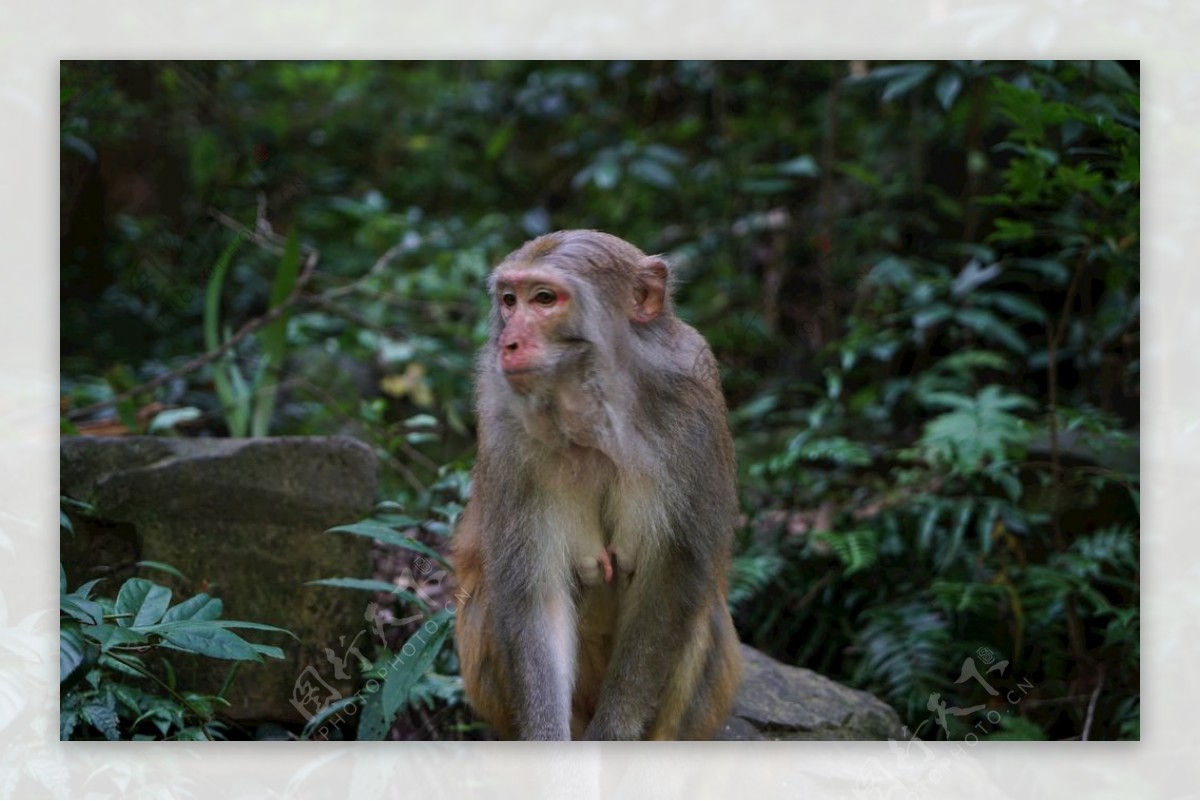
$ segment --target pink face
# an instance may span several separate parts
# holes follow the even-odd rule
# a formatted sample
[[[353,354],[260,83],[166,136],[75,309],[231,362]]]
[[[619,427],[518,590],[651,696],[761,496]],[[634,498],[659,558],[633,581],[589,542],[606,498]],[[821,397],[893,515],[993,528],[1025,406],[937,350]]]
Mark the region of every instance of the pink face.
[[[568,318],[571,299],[569,289],[552,272],[532,267],[508,269],[498,275],[495,284],[495,295],[504,326],[499,339],[499,366],[512,387],[520,393],[528,392],[551,362],[550,346],[557,339],[556,334]]]

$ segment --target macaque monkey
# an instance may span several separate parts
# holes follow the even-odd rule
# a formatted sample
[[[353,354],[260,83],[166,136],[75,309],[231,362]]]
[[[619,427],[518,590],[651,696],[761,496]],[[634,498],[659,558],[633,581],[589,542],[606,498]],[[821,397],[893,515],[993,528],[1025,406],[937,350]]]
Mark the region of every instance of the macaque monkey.
[[[666,263],[616,237],[595,231],[561,231],[536,238],[505,258],[490,275],[491,326],[477,365],[478,456],[473,475],[473,493],[455,534],[454,557],[464,595],[456,620],[458,654],[467,694],[474,708],[504,736],[543,740],[709,739],[726,719],[740,678],[737,636],[725,601],[737,504],[732,443],[715,360],[704,338],[673,314]]]

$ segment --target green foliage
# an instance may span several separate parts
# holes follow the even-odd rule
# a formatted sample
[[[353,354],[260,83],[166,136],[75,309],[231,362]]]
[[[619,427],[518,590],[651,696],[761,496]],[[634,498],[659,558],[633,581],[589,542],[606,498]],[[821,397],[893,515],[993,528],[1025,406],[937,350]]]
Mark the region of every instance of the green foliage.
[[[738,622],[751,637],[878,692],[900,709],[912,731],[929,722],[933,693],[951,707],[972,708],[989,699],[977,683],[954,681],[964,660],[984,648],[1004,654],[1007,673],[993,680],[1007,689],[1030,676],[1035,700],[1004,710],[1005,724],[985,734],[993,740],[1080,737],[1091,692],[1101,689],[1088,738],[1126,738],[1138,732],[1138,593],[1136,440],[1125,431],[1129,412],[1118,414],[1093,377],[1137,387],[1128,347],[1137,338],[1137,117],[1127,98],[1085,92],[1098,73],[1125,75],[1117,65],[975,65],[976,77],[957,77],[959,68],[925,64],[879,68],[862,84],[887,103],[932,86],[943,109],[967,99],[977,117],[943,117],[933,134],[976,147],[988,125],[999,140],[989,153],[967,152],[967,169],[981,172],[971,205],[932,204],[926,217],[931,236],[920,253],[878,253],[862,275],[841,335],[826,343],[808,376],[761,388],[733,418],[743,427],[739,441],[751,454],[745,469],[748,505],[764,522],[780,508],[817,509],[815,526],[757,527],[752,553],[781,553],[785,565],[736,595]],[[870,254],[869,243],[887,241],[874,222],[840,231],[846,252]],[[961,737],[969,726],[952,717],[946,727],[925,728],[921,737]],[[973,241],[944,232],[975,213]],[[885,205],[887,184],[867,182]],[[866,157],[857,174],[877,175]],[[918,103],[910,113],[932,118]]]
[[[259,332],[261,355],[252,378],[247,380],[239,368],[233,350],[228,350],[213,366],[213,378],[231,437],[264,436],[268,433],[275,406],[278,376],[282,368],[287,349],[286,332],[289,313],[285,311]],[[224,250],[214,266],[206,293],[204,321],[205,345],[210,352],[226,345],[232,333],[220,334],[221,295],[230,266],[243,241],[239,236]],[[295,288],[298,279],[300,262],[298,233],[293,229],[287,240],[271,291],[269,308],[273,310],[282,305]]]
[[[224,696],[238,663],[284,658],[280,647],[245,640],[232,629],[248,629],[287,634],[286,630],[264,624],[221,619],[222,601],[202,592],[171,606],[172,590],[139,576],[124,581],[114,598],[92,595],[102,580],[90,580],[69,593],[66,573],[60,563],[60,739],[89,739],[98,735],[107,740],[131,739],[224,740],[226,726],[218,717],[218,707],[229,705]],[[234,662],[225,686],[216,694],[206,695],[177,688],[171,663],[161,659],[165,679],[150,665],[150,658],[165,651],[174,651]],[[141,566],[181,576],[175,567],[147,560]],[[73,526],[64,509],[62,515],[63,531],[73,535]]]
[[[408,514],[405,507],[384,502],[369,519],[329,529],[329,533],[366,537],[413,558],[397,580],[412,590],[382,580],[347,577],[316,580],[309,583],[375,593],[376,599],[387,598],[380,607],[404,622],[405,639],[375,642],[377,652],[360,672],[361,689],[349,699],[339,699],[314,715],[301,735],[305,738],[327,733],[352,706],[357,712],[355,735],[357,740],[384,740],[400,716],[418,709],[442,708],[462,712],[464,703],[461,679],[457,675],[452,641],[453,611],[462,599],[445,597],[443,584],[449,573],[449,565],[438,549],[417,538],[424,536],[442,545],[466,500],[469,486],[464,473],[448,469],[413,508],[421,510],[418,516]]]

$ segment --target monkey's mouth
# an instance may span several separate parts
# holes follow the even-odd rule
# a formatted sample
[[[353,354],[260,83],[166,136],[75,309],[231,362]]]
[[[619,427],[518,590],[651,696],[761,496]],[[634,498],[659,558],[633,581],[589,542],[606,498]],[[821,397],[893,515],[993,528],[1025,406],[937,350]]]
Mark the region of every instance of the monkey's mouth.
[[[504,369],[502,372],[510,387],[519,394],[524,395],[530,393],[540,381],[543,371],[537,367],[520,367],[522,368]]]

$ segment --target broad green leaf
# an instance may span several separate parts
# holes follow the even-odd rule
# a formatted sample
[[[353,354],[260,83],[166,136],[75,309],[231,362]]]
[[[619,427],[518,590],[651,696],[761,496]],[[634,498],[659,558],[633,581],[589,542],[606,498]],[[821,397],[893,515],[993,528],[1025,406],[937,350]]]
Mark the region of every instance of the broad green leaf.
[[[223,610],[223,602],[218,598],[211,597],[205,593],[200,593],[170,608],[163,616],[161,622],[168,623],[190,620],[202,621],[207,620],[214,620],[220,617]]]
[[[296,635],[287,629],[273,625],[249,621],[212,619],[208,620],[198,619],[192,619],[168,622],[164,622],[146,627],[140,630],[146,633],[164,634],[171,631],[192,630],[200,628],[229,629],[248,629],[285,634],[295,639]]]
[[[175,624],[161,632],[166,645],[181,650],[219,659],[262,662],[261,657],[252,645],[231,631],[202,622]]]
[[[85,638],[77,624],[65,622],[60,626],[60,688],[64,692],[80,680],[95,664],[99,656],[99,650],[97,646]]]
[[[171,599],[171,591],[167,588],[145,579],[133,578],[126,581],[118,593],[114,609],[115,613],[123,616],[118,619],[118,625],[132,627],[145,627],[158,622],[166,611]]]
[[[60,596],[60,612],[86,624],[99,624],[103,617],[103,608],[96,602],[75,597],[70,595]]]
[[[141,632],[117,625],[106,623],[102,623],[98,625],[85,625],[81,627],[84,634],[98,642],[102,650],[106,652],[115,646],[126,645],[141,645],[147,642],[146,636]]]

